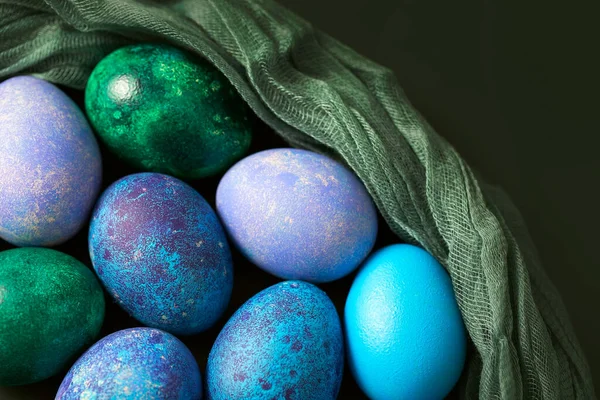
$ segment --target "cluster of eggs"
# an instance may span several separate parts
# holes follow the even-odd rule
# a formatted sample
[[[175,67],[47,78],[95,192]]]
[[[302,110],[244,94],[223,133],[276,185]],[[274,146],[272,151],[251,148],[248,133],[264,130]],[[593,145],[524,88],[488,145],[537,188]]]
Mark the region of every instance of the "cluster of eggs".
[[[28,76],[11,78],[0,84],[0,238],[20,248],[0,252],[0,385],[20,385],[40,381],[60,372],[77,358],[59,388],[56,399],[106,398],[213,399],[336,399],[341,384],[345,358],[361,390],[372,399],[443,398],[457,382],[465,359],[466,335],[449,277],[441,265],[426,251],[408,244],[395,244],[372,252],[378,229],[376,208],[360,180],[340,162],[310,151],[282,148],[262,151],[243,158],[250,145],[251,120],[244,103],[230,83],[209,64],[173,47],[146,44],[126,47],[111,53],[94,68],[85,92],[86,116],[68,96],[50,83]],[[217,324],[230,301],[233,288],[233,264],[229,242],[251,263],[284,280],[254,295],[225,323],[208,356],[204,381],[194,356],[176,336],[196,335]],[[108,149],[142,171],[114,181],[100,196],[102,161],[92,127]],[[145,327],[121,330],[95,342],[103,321],[105,308],[103,288],[118,304]],[[88,243],[94,273],[74,257],[47,248],[66,242],[88,223],[90,217]],[[328,295],[315,285],[345,277],[359,268],[345,304],[343,323]],[[216,210],[185,181],[223,173],[216,194]]]

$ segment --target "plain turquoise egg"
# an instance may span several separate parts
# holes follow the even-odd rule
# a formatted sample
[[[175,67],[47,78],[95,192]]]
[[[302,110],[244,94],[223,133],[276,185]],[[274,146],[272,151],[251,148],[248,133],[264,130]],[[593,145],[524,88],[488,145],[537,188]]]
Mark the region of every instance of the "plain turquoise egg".
[[[441,265],[428,253],[419,247],[403,244],[396,244],[381,249],[368,258],[355,278],[345,305],[345,323],[347,339],[347,352],[351,370],[360,387],[373,400],[418,399],[443,399],[453,388],[460,376],[465,362],[467,336],[449,276]]]

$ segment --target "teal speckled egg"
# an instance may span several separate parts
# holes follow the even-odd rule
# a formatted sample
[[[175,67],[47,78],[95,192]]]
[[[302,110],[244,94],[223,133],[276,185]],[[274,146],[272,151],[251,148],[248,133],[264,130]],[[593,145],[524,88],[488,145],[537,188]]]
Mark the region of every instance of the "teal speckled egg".
[[[212,65],[181,50],[166,45],[140,44],[118,49],[100,61],[91,74],[86,88],[85,101],[87,113],[93,126],[102,140],[115,154],[142,170],[166,173],[182,178],[194,179],[213,175],[225,169],[244,155],[249,147],[251,139],[251,120],[246,105],[229,81]]]
[[[124,309],[143,324],[180,335],[196,334],[205,330],[215,324],[227,307],[233,287],[233,271],[232,258],[225,234],[214,211],[201,195],[188,185],[178,179],[158,173],[140,173],[126,176],[113,184],[102,195],[93,213],[89,234],[90,256],[97,274],[107,290]]]
[[[73,257],[54,250],[41,248],[20,248],[0,252],[0,385],[23,385],[43,380],[56,374],[68,365],[82,351],[93,342],[102,325],[105,305],[102,289],[94,274],[84,265]]]
[[[344,358],[344,347],[342,329],[336,309],[327,294],[312,284],[301,281],[284,281],[263,290],[244,303],[222,329],[211,350],[206,367],[207,397],[211,400],[230,400],[234,399],[255,400],[333,400],[337,398],[343,374]]]
[[[149,328],[133,328],[115,332],[99,341],[86,352],[73,366],[64,379],[54,400],[200,400],[202,396],[202,383],[200,370],[193,355],[187,347],[175,337],[161,330]]]

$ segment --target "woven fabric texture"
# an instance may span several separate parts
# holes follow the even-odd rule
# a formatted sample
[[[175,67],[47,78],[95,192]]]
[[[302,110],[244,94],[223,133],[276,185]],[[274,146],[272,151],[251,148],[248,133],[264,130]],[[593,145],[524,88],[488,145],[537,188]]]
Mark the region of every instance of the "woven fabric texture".
[[[432,130],[410,103],[390,71],[366,59],[271,0],[187,0],[173,1],[129,0],[0,0],[0,80],[21,74],[33,74],[53,82],[83,89],[94,65],[106,54],[123,45],[142,41],[165,42],[187,49],[208,59],[227,76],[257,115],[293,146],[311,149],[340,159],[353,169],[365,184],[390,228],[404,241],[420,245],[433,254],[449,271],[472,346],[459,391],[462,399],[595,399],[590,371],[559,296],[545,274],[520,216],[500,189],[485,184],[446,141]]]

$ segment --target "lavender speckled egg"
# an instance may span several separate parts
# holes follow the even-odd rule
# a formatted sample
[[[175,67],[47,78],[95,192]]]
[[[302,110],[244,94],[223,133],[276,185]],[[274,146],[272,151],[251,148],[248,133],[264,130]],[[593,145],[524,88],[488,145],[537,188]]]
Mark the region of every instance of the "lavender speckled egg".
[[[127,176],[112,184],[102,195],[94,211],[89,234],[89,249],[94,268],[107,290],[120,305],[135,318],[146,325],[181,335],[194,334],[207,329],[214,324],[224,311],[230,299],[233,282],[232,258],[225,234],[215,213],[201,195],[185,183],[173,177],[156,173],[141,173]]]
[[[290,149],[273,149],[257,153],[240,161],[225,174],[218,187],[216,199],[217,210],[231,239],[238,249],[252,262],[269,273],[285,279],[297,279],[318,283],[336,280],[348,274],[356,268],[372,249],[377,235],[377,216],[375,207],[367,191],[358,178],[341,164],[325,156],[304,150]]]
[[[135,400],[139,399],[150,400],[198,400],[202,398],[202,386],[200,370],[192,354],[186,346],[174,336],[161,330],[149,328],[133,328],[116,332],[100,340],[85,353],[72,367],[64,379],[55,398],[57,400],[106,399]]]
[[[0,84],[0,238],[18,246],[54,246],[64,242],[76,234],[85,223],[99,192],[101,181],[101,160],[98,146],[91,129],[83,113],[68,96],[51,83],[29,76],[21,76],[9,79]]]
[[[337,398],[343,373],[344,349],[340,320],[333,304],[325,293],[312,284],[300,281],[285,281],[263,290],[240,307],[227,323],[217,338],[210,353],[206,371],[208,398],[214,400],[243,399],[247,400],[272,399],[299,400],[328,400]]]

